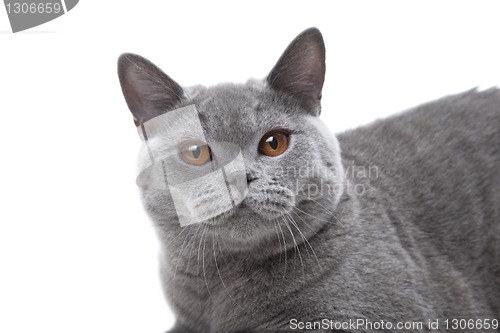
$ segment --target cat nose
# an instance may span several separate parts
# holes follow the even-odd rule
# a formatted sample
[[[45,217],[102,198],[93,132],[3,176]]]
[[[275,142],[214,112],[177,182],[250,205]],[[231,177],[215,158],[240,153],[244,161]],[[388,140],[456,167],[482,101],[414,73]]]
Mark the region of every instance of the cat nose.
[[[247,184],[250,184],[253,180],[257,179],[257,177],[258,165],[254,165],[251,160],[245,160],[245,170],[247,182]]]
[[[256,178],[252,172],[248,170],[247,169],[246,174],[247,184],[251,184],[249,183],[251,182],[256,179]]]
[[[228,181],[229,185],[236,187],[239,192],[241,196],[244,196],[244,193],[247,187],[243,179],[236,177],[232,178],[227,180],[230,180]]]

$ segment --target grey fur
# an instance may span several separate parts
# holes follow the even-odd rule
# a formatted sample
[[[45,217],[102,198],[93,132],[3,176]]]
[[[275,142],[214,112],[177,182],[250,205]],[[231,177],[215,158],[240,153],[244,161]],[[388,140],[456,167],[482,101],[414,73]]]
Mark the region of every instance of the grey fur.
[[[223,84],[207,88],[199,86],[180,90],[178,85],[150,63],[135,55],[124,55],[119,59],[120,77],[125,96],[137,123],[180,106],[195,104],[208,142],[230,142],[240,145],[247,170],[249,196],[244,201],[250,210],[234,209],[204,223],[180,228],[169,192],[146,187],[142,189],[143,203],[157,230],[161,244],[161,276],[166,296],[178,320],[171,332],[251,332],[291,330],[290,321],[311,322],[327,319],[343,323],[360,318],[375,322],[423,322],[423,330],[409,329],[405,331],[427,331],[428,320],[440,319],[440,331],[445,331],[443,319],[500,319],[500,90],[470,91],[431,102],[364,127],[333,136],[317,117],[322,86],[314,75],[324,70],[324,46],[318,29],[308,29],[296,39],[282,57],[270,76],[282,71],[289,77],[280,83],[250,81],[245,84]],[[257,147],[263,134],[278,128],[290,132],[290,145],[284,153],[275,157],[260,155]],[[282,66],[295,56],[308,62],[323,59],[323,66]],[[347,327],[344,332],[392,331]],[[216,196],[208,190],[203,199],[208,208]],[[299,77],[307,91],[289,85]],[[310,72],[310,83],[293,70]],[[140,163],[148,158],[145,148],[140,151]],[[156,139],[156,150],[164,145],[159,134]],[[136,91],[156,92],[145,97]],[[154,76],[141,76],[142,70]],[[166,97],[157,96],[162,88]]]

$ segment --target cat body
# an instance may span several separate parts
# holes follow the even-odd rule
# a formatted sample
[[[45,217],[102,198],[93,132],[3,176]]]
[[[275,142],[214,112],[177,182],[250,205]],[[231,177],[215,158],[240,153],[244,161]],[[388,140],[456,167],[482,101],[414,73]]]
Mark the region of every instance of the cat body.
[[[370,125],[333,136],[319,119],[321,91],[324,77],[324,45],[318,29],[308,29],[294,40],[264,82],[250,81],[245,84],[223,84],[207,88],[201,86],[184,89],[148,61],[128,53],[119,59],[119,73],[123,91],[140,133],[151,133],[139,156],[139,165],[147,165],[151,156],[174,144],[163,133],[176,131],[175,126],[155,132],[150,125],[152,119],[182,107],[195,106],[203,133],[194,133],[195,123],[188,119],[185,133],[202,136],[208,147],[227,142],[238,146],[245,169],[246,189],[240,203],[212,218],[185,226],[180,225],[171,191],[144,184],[141,188],[144,207],[156,225],[161,245],[161,273],[165,294],[177,318],[173,332],[242,332],[315,330],[348,332],[395,331],[398,323],[412,325],[403,328],[408,332],[453,330],[452,319],[500,319],[500,90],[492,89],[480,92],[475,90],[443,98]],[[215,186],[200,182],[199,193],[192,201],[204,209],[216,206],[222,195]],[[179,159],[172,162],[187,170],[202,170]],[[266,148],[278,149],[284,142],[285,148],[278,154],[266,154]],[[226,182],[227,188],[239,187],[237,183]],[[470,332],[485,329],[476,325]],[[210,159],[200,167],[209,168]]]

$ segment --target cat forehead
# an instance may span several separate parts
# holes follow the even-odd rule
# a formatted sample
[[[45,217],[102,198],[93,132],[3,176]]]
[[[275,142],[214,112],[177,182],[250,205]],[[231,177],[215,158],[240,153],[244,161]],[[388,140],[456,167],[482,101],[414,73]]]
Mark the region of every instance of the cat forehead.
[[[233,111],[244,108],[256,108],[263,96],[264,92],[264,87],[262,86],[246,84],[238,84],[226,83],[224,84],[220,84],[206,88],[204,87],[196,87],[188,93],[188,97],[193,101],[200,110],[205,110],[213,113],[222,112],[227,112],[227,116],[234,113]]]
[[[286,127],[292,117],[287,112],[283,104],[278,101],[272,96],[272,92],[267,91],[263,84],[259,85],[256,81],[244,84],[224,84],[206,88],[200,88],[194,95],[191,101],[196,107],[199,113],[201,123],[206,133],[214,139],[219,140],[243,141],[254,138],[257,133],[276,127]]]

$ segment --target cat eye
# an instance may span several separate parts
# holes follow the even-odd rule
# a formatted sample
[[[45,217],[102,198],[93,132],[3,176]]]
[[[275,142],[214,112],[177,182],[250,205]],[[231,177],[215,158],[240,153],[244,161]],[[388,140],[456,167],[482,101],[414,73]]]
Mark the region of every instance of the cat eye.
[[[200,141],[192,141],[183,145],[181,149],[181,153],[184,160],[189,163],[195,165],[202,165],[206,163],[211,157],[211,151],[209,147],[204,143]]]
[[[259,148],[260,152],[268,156],[275,156],[279,155],[285,151],[288,145],[288,135],[283,132],[279,131],[272,131],[263,136],[259,144]]]

